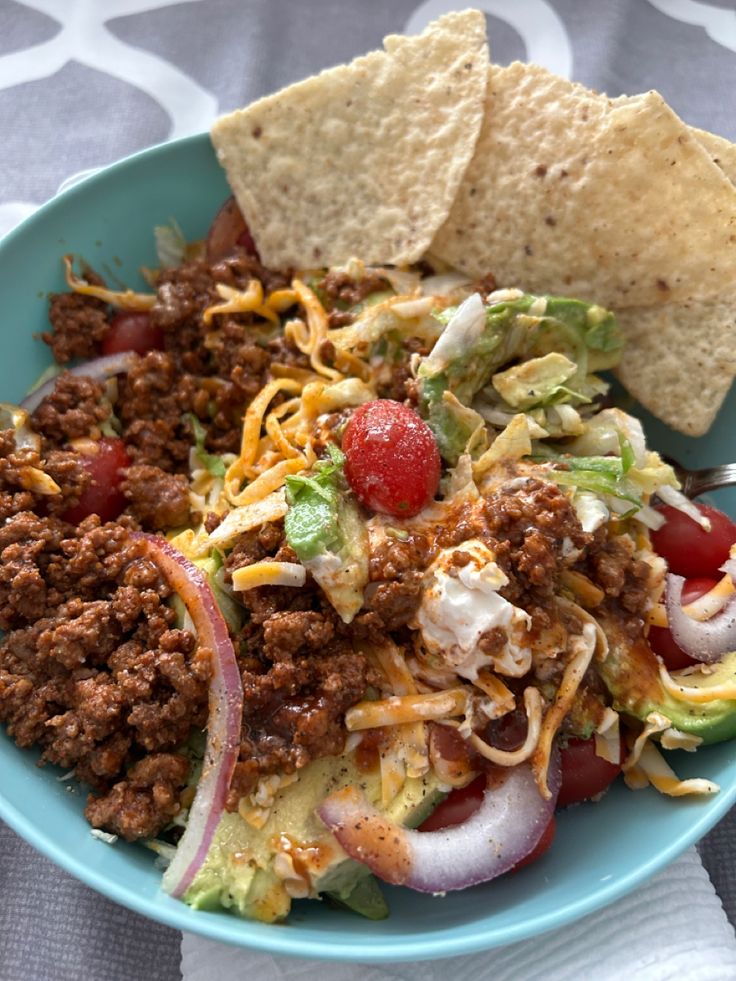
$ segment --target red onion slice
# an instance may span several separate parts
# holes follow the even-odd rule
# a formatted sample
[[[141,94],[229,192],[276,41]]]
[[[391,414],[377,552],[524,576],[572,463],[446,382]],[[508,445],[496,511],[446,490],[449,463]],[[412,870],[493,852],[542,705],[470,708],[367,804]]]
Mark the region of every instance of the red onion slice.
[[[683,577],[668,573],[666,589],[665,603],[669,628],[676,643],[684,652],[697,661],[705,663],[715,663],[725,653],[736,649],[736,595],[732,596],[722,610],[708,620],[698,621],[687,615],[682,608],[682,591],[685,581]],[[720,569],[730,574],[733,560],[729,560]]]
[[[104,381],[118,374],[126,373],[136,362],[139,356],[133,352],[122,352],[91,360],[67,370],[73,375],[90,377],[97,381]],[[58,376],[55,376],[28,394],[19,405],[29,414],[34,412],[41,402],[53,392]]]
[[[433,832],[420,832],[407,829],[389,820],[367,801],[362,793],[352,786],[329,796],[316,811],[349,856],[367,865],[374,874],[388,883],[406,886],[420,892],[436,894],[466,888],[492,879],[510,870],[536,847],[552,816],[560,784],[559,754],[555,753],[550,767],[549,782],[552,798],[547,801],[541,797],[530,766],[526,764],[507,770],[502,786],[497,783],[497,771],[491,776],[480,809],[462,824]]]
[[[198,568],[163,538],[135,533],[134,538],[145,542],[149,556],[156,564],[184,603],[193,621],[200,643],[213,652],[213,672],[210,684],[206,748],[201,777],[190,809],[188,823],[174,856],[163,877],[163,889],[178,898],[188,889],[207,855],[222,813],[233,772],[239,753],[243,698],[242,683],[233,646],[225,622],[206,578]]]

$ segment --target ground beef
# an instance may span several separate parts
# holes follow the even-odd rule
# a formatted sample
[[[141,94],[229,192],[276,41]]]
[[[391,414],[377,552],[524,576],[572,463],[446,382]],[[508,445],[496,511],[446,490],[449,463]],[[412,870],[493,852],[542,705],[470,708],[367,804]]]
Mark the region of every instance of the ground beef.
[[[201,728],[206,724],[210,652],[197,648],[190,632],[173,628],[175,614],[167,602],[171,591],[139,540],[132,539],[124,523],[103,524],[93,515],[75,528],[56,519],[25,512],[10,518],[0,530],[0,626],[6,633],[0,646],[0,719],[18,745],[41,747],[41,761],[75,769],[77,777],[118,801],[113,785],[122,783],[130,808],[111,810],[108,824],[103,805],[95,813],[95,823],[127,836],[122,829],[133,806],[129,791],[149,790],[145,834],[156,833],[171,819],[172,798],[155,789],[168,778],[148,780],[155,773],[154,754],[169,753],[183,744],[193,726]]]
[[[284,289],[290,286],[292,276],[290,270],[284,271],[276,271],[270,270],[263,266],[257,257],[243,250],[239,250],[232,255],[216,262],[211,267],[212,276],[216,281],[238,289],[245,290],[252,279],[257,279],[262,283],[264,291],[267,294],[275,290]]]
[[[209,421],[207,444],[209,450],[218,453],[239,451],[242,431],[242,420],[244,411],[266,382],[271,358],[265,347],[255,342],[248,327],[229,319],[224,322],[212,351],[213,360],[219,379],[218,385],[212,387],[209,406],[211,417]]]
[[[360,278],[355,278],[345,271],[334,270],[329,272],[317,285],[317,289],[323,299],[327,300],[327,307],[331,309],[341,304],[345,306],[353,306],[359,303],[372,293],[389,289],[390,285],[384,277],[376,273],[367,273]]]
[[[191,375],[179,373],[172,357],[164,352],[152,351],[140,359],[130,370],[121,385],[118,412],[122,425],[122,436],[129,454],[135,463],[148,464],[173,472],[186,471],[188,467],[189,451],[193,441],[191,428],[185,414],[192,410],[197,386]]]
[[[363,657],[346,649],[345,653],[327,654],[313,650],[310,656],[295,659],[283,658],[264,672],[243,671],[244,703],[243,732],[240,751],[228,799],[228,807],[235,808],[240,797],[251,792],[260,776],[274,772],[291,772],[304,766],[314,758],[339,754],[343,749],[346,735],[343,720],[344,712],[364,695],[368,680],[367,666]],[[288,643],[292,643],[293,635],[290,625]],[[314,631],[313,640],[319,635]]]
[[[357,627],[343,624],[317,585],[312,582],[299,591],[283,587],[262,587],[242,593],[242,601],[249,613],[241,639],[244,694],[243,734],[240,754],[227,805],[235,808],[240,797],[252,791],[260,776],[275,772],[292,772],[317,757],[339,753],[345,742],[344,711],[363,696],[372,676],[365,658],[354,650],[353,641]],[[282,524],[269,523],[243,534],[226,560],[226,573],[271,556],[280,561],[293,561],[297,558],[284,540]]]
[[[330,271],[317,285],[317,290],[328,314],[328,323],[331,328],[338,328],[353,323],[356,318],[355,313],[347,308],[359,303],[372,293],[390,288],[388,281],[378,274],[369,273],[358,279],[343,271]]]
[[[471,538],[480,538],[494,552],[497,561],[510,581],[501,591],[501,596],[530,613],[535,628],[548,627],[551,621],[549,611],[552,599],[559,591],[559,576],[592,541],[591,536],[584,533],[570,501],[556,484],[529,477],[517,479],[504,485],[477,504],[464,505],[450,517],[437,536],[437,545],[443,548],[451,547]]]
[[[60,450],[53,450],[47,453],[41,468],[56,482],[60,489],[60,494],[47,499],[44,503],[48,514],[61,514],[78,503],[83,492],[89,485],[92,478],[81,454]]]
[[[601,588],[609,599],[615,601],[615,605],[636,617],[642,617],[651,598],[650,580],[652,572],[650,564],[636,557],[636,545],[629,535],[619,535],[608,538],[601,532],[595,539],[580,569]]]
[[[407,624],[416,611],[421,600],[423,573],[430,561],[429,539],[416,532],[405,541],[387,536],[370,551],[370,582],[365,592],[365,608],[377,614],[385,630],[393,631]]]
[[[33,413],[31,419],[32,427],[43,436],[46,444],[59,447],[71,440],[89,436],[110,416],[110,405],[104,399],[104,391],[101,385],[91,378],[64,372],[56,380],[53,391],[40,404]]]
[[[414,355],[426,356],[431,348],[425,342],[417,338],[407,338],[402,341],[400,348],[391,352],[390,356],[379,375],[377,386],[378,397],[402,402],[407,400],[416,405],[417,397],[417,386],[411,370],[411,362]]]
[[[199,322],[205,309],[220,299],[214,288],[214,280],[209,266],[204,259],[196,259],[178,267],[161,270],[157,282],[156,301],[151,310],[151,319],[155,325],[172,334],[180,327],[192,321]]]
[[[52,450],[43,461],[36,451],[30,448],[16,449],[14,431],[9,430],[0,432],[0,522],[22,512],[40,508],[51,514],[59,514],[78,503],[80,495],[89,483],[90,476],[80,456],[71,452]],[[59,492],[51,495],[41,493],[33,488],[37,485],[33,470],[42,470],[59,486]]]
[[[178,755],[160,753],[151,755],[133,766],[124,780],[115,784],[107,794],[97,798],[90,796],[84,815],[93,826],[119,835],[128,841],[154,837],[181,809],[180,795],[189,775],[189,763],[186,758]]]
[[[189,483],[187,477],[181,474],[170,474],[158,467],[144,464],[137,464],[125,470],[125,476],[120,486],[122,492],[128,502],[128,511],[145,529],[161,531],[176,527],[187,525],[190,517],[189,494]]]
[[[488,295],[495,291],[497,288],[496,280],[492,273],[488,272],[485,276],[474,283],[471,288],[472,292],[479,292],[484,301],[487,299]]]
[[[53,330],[42,335],[43,340],[51,347],[55,360],[59,363],[65,363],[75,358],[91,359],[99,355],[101,342],[104,338],[109,328],[106,305],[101,301],[92,297],[74,293],[51,294],[49,308],[49,317]]]

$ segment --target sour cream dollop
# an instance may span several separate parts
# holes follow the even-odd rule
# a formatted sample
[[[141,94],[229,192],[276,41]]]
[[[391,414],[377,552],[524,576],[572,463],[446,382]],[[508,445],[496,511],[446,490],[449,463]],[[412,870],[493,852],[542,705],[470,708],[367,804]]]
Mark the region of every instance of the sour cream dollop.
[[[497,564],[493,552],[480,540],[473,539],[441,552],[429,570],[421,602],[412,626],[420,630],[427,650],[451,666],[461,676],[474,681],[482,667],[489,667],[497,673],[511,677],[521,677],[530,670],[532,657],[527,641],[527,631],[531,624],[529,615],[500,596],[498,591],[508,584],[508,578]],[[486,654],[479,645],[484,634],[497,627],[503,629],[507,638],[505,644],[496,654]],[[454,557],[458,551],[469,557],[465,564],[458,564]]]

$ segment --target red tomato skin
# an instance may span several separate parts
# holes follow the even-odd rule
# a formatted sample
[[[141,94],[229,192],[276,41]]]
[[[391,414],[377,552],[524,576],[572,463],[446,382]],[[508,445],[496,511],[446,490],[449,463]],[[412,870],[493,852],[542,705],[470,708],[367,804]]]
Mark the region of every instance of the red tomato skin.
[[[565,807],[591,798],[608,788],[621,771],[621,764],[612,764],[595,754],[595,738],[588,739],[570,739],[566,747],[561,750],[562,781],[556,807]]]
[[[348,422],[343,436],[342,447],[345,457],[345,476],[353,492],[368,509],[400,518],[412,517],[431,501],[437,491],[441,469],[439,450],[430,428],[413,410],[396,401],[382,399],[369,402],[356,409]]]
[[[648,640],[651,647],[663,660],[668,670],[678,670],[699,663],[679,648],[668,628],[652,626],[649,631]],[[718,580],[711,578],[698,577],[685,580],[682,595],[682,605],[687,605],[708,592],[717,584]]]
[[[152,350],[163,350],[165,345],[164,333],[161,328],[153,325],[149,314],[144,312],[121,312],[111,319],[109,329],[102,342],[101,349],[103,355],[108,355],[125,352],[133,352],[143,355]]]
[[[651,539],[654,550],[666,560],[670,572],[689,578],[716,576],[719,568],[729,556],[729,548],[736,540],[736,524],[724,513],[710,506],[698,504],[698,509],[712,521],[711,532],[706,532],[688,516],[667,504],[656,508],[668,519],[660,529],[651,532]]]
[[[255,242],[247,225],[245,229],[239,236],[236,244],[245,250],[248,254],[257,259],[260,259]]]
[[[553,813],[550,821],[534,849],[524,858],[509,870],[512,874],[540,859],[550,848],[553,842],[556,832],[556,820]]]
[[[97,514],[103,522],[113,520],[119,516],[127,502],[120,489],[122,478],[121,470],[130,466],[131,462],[122,440],[110,437],[103,437],[98,444],[98,452],[93,455],[80,455],[85,467],[91,475],[92,480],[83,493],[77,505],[63,513],[62,519],[76,525],[91,514]]]
[[[465,787],[451,790],[447,797],[439,804],[428,818],[417,829],[422,832],[434,831],[462,824],[478,810],[482,802],[487,782],[485,775],[480,775]]]
[[[254,258],[259,259],[257,248],[235,198],[231,196],[224,203],[215,216],[208,232],[206,248],[208,261],[212,263],[233,255],[238,247],[243,249]]]

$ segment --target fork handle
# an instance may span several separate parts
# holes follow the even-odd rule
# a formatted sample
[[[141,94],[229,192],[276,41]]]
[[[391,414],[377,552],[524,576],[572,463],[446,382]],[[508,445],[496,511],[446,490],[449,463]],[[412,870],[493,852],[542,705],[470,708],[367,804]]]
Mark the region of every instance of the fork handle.
[[[727,464],[714,467],[702,469],[690,472],[683,482],[683,493],[689,498],[694,498],[709,491],[736,485],[736,464]]]

